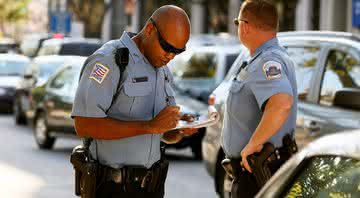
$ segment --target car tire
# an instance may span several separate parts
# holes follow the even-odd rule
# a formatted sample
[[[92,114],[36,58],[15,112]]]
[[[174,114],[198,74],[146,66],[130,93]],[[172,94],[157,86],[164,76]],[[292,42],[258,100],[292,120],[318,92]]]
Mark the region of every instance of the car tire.
[[[54,137],[50,137],[47,123],[45,115],[45,113],[41,112],[35,117],[34,126],[34,135],[36,142],[40,149],[52,149],[56,139]]]
[[[16,126],[17,125],[25,125],[26,123],[26,118],[23,112],[22,113],[22,109],[19,101],[17,100],[19,99],[15,99],[13,107],[13,114]]]
[[[202,158],[202,152],[201,141],[196,142],[192,143],[191,148],[193,154],[195,159],[197,160],[201,160]]]
[[[221,166],[218,166],[217,169],[216,185],[218,186],[219,196],[221,198],[231,198],[231,186],[232,182],[230,178],[230,177]]]

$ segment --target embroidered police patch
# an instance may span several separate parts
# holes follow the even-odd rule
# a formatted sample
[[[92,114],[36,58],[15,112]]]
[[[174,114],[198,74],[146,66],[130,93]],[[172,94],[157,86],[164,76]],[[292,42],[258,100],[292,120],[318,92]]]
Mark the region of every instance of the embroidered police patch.
[[[263,70],[267,79],[267,80],[271,80],[280,78],[281,76],[281,64],[279,62],[271,61],[267,61],[263,66]]]
[[[96,62],[92,71],[89,77],[89,78],[94,80],[100,84],[103,82],[107,75],[109,71],[109,68],[98,62]]]

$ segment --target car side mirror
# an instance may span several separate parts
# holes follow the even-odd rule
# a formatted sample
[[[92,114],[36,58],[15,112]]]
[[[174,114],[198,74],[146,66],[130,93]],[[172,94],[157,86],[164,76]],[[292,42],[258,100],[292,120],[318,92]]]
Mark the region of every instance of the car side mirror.
[[[360,89],[346,88],[344,89],[338,90],[335,94],[333,105],[336,106],[345,108],[349,109],[353,109],[360,110]]]

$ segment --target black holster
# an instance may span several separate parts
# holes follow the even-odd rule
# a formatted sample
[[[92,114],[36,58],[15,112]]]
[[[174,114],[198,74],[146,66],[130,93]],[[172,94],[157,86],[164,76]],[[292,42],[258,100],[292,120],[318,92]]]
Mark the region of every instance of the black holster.
[[[252,174],[254,177],[258,186],[258,187],[262,187],[280,167],[287,160],[297,151],[297,147],[296,142],[292,139],[290,135],[285,135],[282,140],[283,146],[279,148],[275,148],[272,144],[268,142],[264,144],[263,148],[260,153],[256,153],[247,157],[247,160],[252,171]],[[242,172],[246,171],[245,168],[240,165],[241,161],[241,158],[237,158],[235,159],[224,159],[222,162],[225,171],[229,174],[232,179],[236,179]]]
[[[70,162],[72,163],[75,170],[75,195],[80,196],[83,198],[95,198],[96,184],[97,171],[98,167],[98,163],[90,159],[89,150],[84,147],[85,146],[79,145],[73,149],[73,151],[70,157]]]

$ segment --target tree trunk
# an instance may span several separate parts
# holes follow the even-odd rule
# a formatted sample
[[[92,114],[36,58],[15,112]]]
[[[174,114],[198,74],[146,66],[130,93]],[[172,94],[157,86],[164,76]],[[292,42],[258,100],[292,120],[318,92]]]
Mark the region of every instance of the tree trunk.
[[[102,28],[102,23],[99,23],[95,24],[91,22],[89,22],[88,20],[84,22],[84,36],[87,38],[101,38]],[[93,27],[94,26],[96,27]]]

